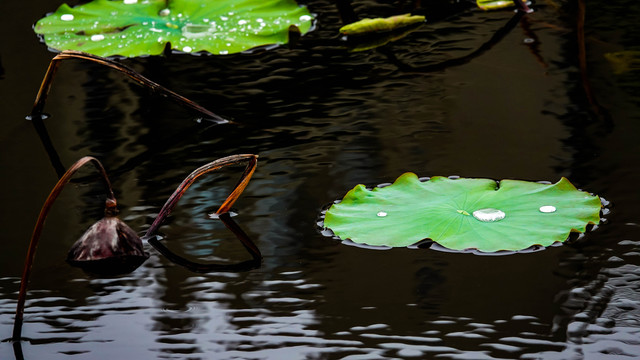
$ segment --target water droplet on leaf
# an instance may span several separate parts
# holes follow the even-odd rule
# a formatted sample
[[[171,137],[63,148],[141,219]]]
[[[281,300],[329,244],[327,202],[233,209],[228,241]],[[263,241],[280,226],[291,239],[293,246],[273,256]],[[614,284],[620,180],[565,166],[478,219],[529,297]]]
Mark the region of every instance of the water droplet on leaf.
[[[70,14],[65,14],[61,15],[60,19],[64,21],[70,21],[74,19],[74,15]]]
[[[506,214],[502,211],[497,209],[489,208],[480,209],[473,212],[473,215],[477,220],[485,222],[493,222],[501,220],[505,218]]]
[[[159,12],[159,16],[168,16],[170,13],[170,9],[166,8],[164,9],[163,9]]]
[[[556,207],[549,205],[545,206],[541,206],[539,209],[540,212],[545,213],[551,213],[556,211],[557,210]]]
[[[100,34],[94,34],[96,35],[92,35],[91,38],[92,41],[100,41],[105,39],[104,35]]]
[[[215,23],[210,25],[190,24],[183,26],[181,30],[183,35],[187,38],[202,38],[207,36],[213,33],[215,29]]]
[[[378,218],[379,217],[383,217],[387,216],[387,213],[383,211],[381,211],[377,213]]]

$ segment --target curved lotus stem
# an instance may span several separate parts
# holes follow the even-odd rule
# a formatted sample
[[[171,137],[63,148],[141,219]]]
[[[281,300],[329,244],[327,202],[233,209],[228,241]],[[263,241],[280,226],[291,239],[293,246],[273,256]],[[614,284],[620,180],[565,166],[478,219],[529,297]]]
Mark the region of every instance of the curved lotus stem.
[[[40,118],[46,101],[47,96],[51,88],[52,82],[60,62],[65,59],[70,59],[74,58],[92,61],[111,68],[121,72],[135,81],[140,84],[148,87],[187,106],[209,117],[219,123],[230,123],[230,121],[221,117],[192,101],[150,80],[140,74],[127,66],[110,59],[105,58],[90,54],[77,51],[65,50],[56,55],[51,61],[42,82],[33,106],[30,118]]]
[[[235,202],[246,187],[256,168],[258,155],[248,154],[234,155],[219,159],[205,165],[197,169],[187,176],[174,192],[164,205],[156,218],[143,237],[143,239],[148,239],[152,237],[162,223],[171,212],[179,200],[199,176],[226,166],[239,164],[248,161],[248,163],[243,174],[232,192],[216,212],[216,214],[222,214],[228,212],[231,207]]]
[[[13,340],[18,341],[20,337],[22,327],[24,308],[26,297],[27,287],[38,242],[43,229],[44,223],[49,211],[66,184],[70,181],[71,177],[83,166],[89,162],[93,163],[103,178],[107,186],[108,194],[106,201],[106,213],[116,213],[116,200],[109,180],[105,170],[101,163],[95,158],[87,156],[82,158],[75,163],[67,170],[54,187],[45,202],[41,210],[32,234],[26,258],[21,280],[13,332]]]

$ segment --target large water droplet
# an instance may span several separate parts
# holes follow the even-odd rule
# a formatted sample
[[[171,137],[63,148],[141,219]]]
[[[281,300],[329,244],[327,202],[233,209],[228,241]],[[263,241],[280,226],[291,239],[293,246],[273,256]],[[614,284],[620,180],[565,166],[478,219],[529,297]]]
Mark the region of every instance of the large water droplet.
[[[91,38],[92,41],[100,41],[105,39],[104,35],[100,34],[94,34],[96,35],[92,35]]]
[[[385,217],[389,214],[385,213],[387,212],[381,211],[377,213],[377,216],[380,217]]]
[[[485,222],[493,222],[501,220],[505,218],[506,214],[502,211],[497,209],[489,208],[480,209],[473,212],[473,215],[477,220]]]
[[[74,19],[74,15],[70,14],[65,14],[61,15],[60,19],[64,21],[72,21]]]
[[[193,49],[191,47],[187,46],[186,46],[181,49],[185,52],[191,52]]]
[[[308,21],[312,19],[312,17],[308,15],[303,15],[299,17],[299,20],[302,21]]]
[[[192,24],[188,24],[182,27],[181,31],[184,37],[192,39],[197,38],[203,38],[207,36],[212,34],[215,30],[215,22],[210,25]]]
[[[555,206],[547,205],[545,206],[541,206],[539,209],[540,212],[545,213],[552,213],[556,211],[557,210]]]

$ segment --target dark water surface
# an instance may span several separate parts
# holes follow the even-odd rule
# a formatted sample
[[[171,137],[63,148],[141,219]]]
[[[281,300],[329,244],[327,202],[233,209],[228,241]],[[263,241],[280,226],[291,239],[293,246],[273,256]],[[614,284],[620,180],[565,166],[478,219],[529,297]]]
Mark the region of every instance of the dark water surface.
[[[234,218],[265,255],[261,268],[246,272],[197,274],[173,264],[149,246],[150,259],[132,274],[114,278],[94,278],[64,263],[68,247],[101,215],[103,194],[100,182],[81,182],[67,188],[52,210],[39,247],[28,293],[22,347],[25,359],[346,359],[615,359],[640,357],[640,141],[640,70],[615,75],[604,53],[640,49],[637,2],[589,0],[586,5],[586,62],[592,104],[584,89],[576,30],[578,2],[549,0],[536,3],[536,12],[517,21],[492,48],[441,67],[440,62],[473,54],[509,23],[513,12],[464,11],[443,20],[443,3],[424,1],[419,11],[430,15],[430,5],[439,10],[435,20],[404,39],[375,50],[351,53],[343,48],[336,35],[341,22],[333,2],[309,0],[308,7],[318,15],[317,30],[304,37],[297,48],[218,57],[181,55],[124,60],[144,75],[222,115],[234,118],[237,124],[212,126],[181,106],[153,94],[111,70],[75,59],[62,63],[45,109],[52,117],[44,122],[52,144],[64,167],[85,155],[97,156],[109,171],[124,219],[133,229],[144,231],[178,183],[193,169],[216,158],[239,153],[260,154],[258,169],[236,206],[240,215]],[[532,253],[495,257],[411,249],[375,250],[346,246],[321,234],[316,224],[321,209],[360,182],[369,185],[392,181],[406,170],[422,176],[447,175],[553,181],[565,175],[578,187],[604,197],[612,203],[607,222],[575,244]],[[58,177],[33,123],[25,120],[52,54],[31,31],[31,24],[59,3],[39,0],[27,3],[1,1],[0,150],[0,230],[0,339],[10,338],[23,259],[39,209]],[[205,262],[245,260],[249,256],[220,222],[207,217],[224,198],[242,169],[229,169],[195,183],[161,230],[166,245],[183,256]],[[354,10],[360,17],[387,16],[412,8],[411,2],[354,1]],[[14,357],[11,342],[1,342],[0,359]]]

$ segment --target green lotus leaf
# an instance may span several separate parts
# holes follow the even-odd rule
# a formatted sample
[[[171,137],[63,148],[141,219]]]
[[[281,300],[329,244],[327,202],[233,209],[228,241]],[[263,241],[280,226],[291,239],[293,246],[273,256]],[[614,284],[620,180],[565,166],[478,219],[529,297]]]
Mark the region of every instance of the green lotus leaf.
[[[564,242],[571,232],[585,232],[588,224],[597,224],[600,220],[601,201],[599,197],[577,190],[565,177],[553,185],[516,180],[503,180],[498,182],[488,179],[451,179],[444,177],[434,177],[422,183],[414,173],[404,173],[391,185],[370,190],[363,185],[358,185],[346,194],[342,201],[331,206],[325,214],[324,226],[332,230],[334,234],[342,239],[349,239],[356,243],[378,246],[405,247],[429,239],[447,248],[455,250],[475,249],[485,252],[494,252],[502,250],[518,251],[535,245],[548,246],[556,242]]]
[[[43,34],[47,46],[59,50],[77,50],[100,56],[119,55],[129,57],[161,54],[169,42],[172,49],[189,53],[203,51],[215,54],[230,54],[265,45],[288,43],[289,26],[295,26],[304,34],[311,28],[312,17],[306,8],[298,6],[293,0],[220,0],[213,1],[193,0],[170,0],[167,8],[165,0],[96,0],[73,8],[63,3],[55,12],[36,22],[35,33]]]

